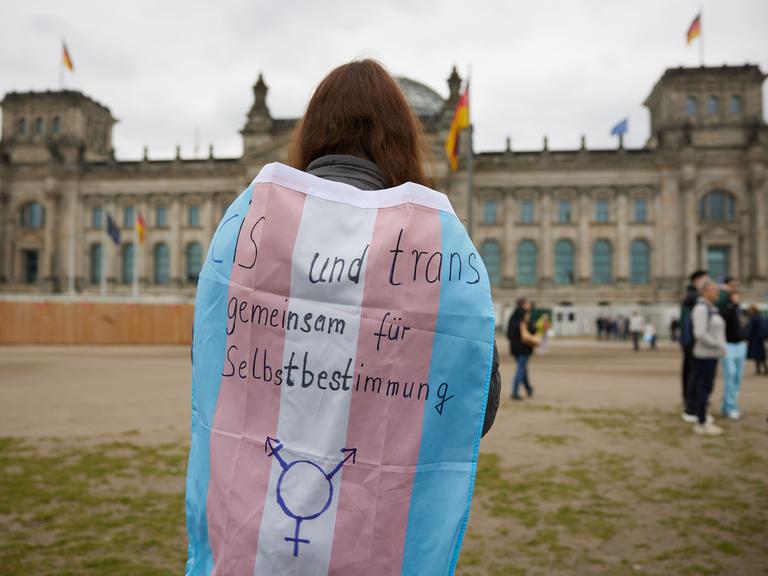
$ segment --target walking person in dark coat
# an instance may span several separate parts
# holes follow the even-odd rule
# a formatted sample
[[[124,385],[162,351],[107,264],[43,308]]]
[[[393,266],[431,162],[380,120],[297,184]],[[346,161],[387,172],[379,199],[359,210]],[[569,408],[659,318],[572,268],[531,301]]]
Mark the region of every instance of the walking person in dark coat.
[[[755,361],[756,376],[762,374],[768,376],[768,365],[766,362],[766,356],[765,339],[768,334],[765,334],[763,330],[762,321],[760,313],[756,306],[752,305],[748,311],[749,320],[747,330],[748,345],[747,352],[747,358]]]
[[[507,334],[510,344],[510,352],[515,357],[517,364],[515,375],[513,380],[511,397],[515,400],[522,400],[519,391],[520,383],[525,387],[528,397],[532,396],[533,392],[528,373],[528,362],[535,348],[539,343],[539,339],[529,330],[531,302],[523,298],[517,300],[517,305],[508,323]]]

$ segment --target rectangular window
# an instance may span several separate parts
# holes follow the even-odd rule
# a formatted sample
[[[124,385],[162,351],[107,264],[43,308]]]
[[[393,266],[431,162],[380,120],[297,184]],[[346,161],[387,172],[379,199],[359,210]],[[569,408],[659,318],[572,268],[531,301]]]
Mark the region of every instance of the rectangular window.
[[[522,223],[529,224],[534,222],[534,204],[532,200],[522,200],[520,206],[521,210],[520,217]]]
[[[95,207],[92,209],[91,220],[91,227],[95,229],[99,229],[103,227],[103,209],[100,207]]]
[[[609,220],[609,203],[607,199],[600,199],[596,201],[595,208],[595,220],[599,223],[607,223]]]
[[[559,203],[558,218],[558,222],[563,224],[571,222],[572,216],[572,204],[570,200],[560,200]]]
[[[155,223],[157,228],[165,228],[168,226],[167,217],[167,206],[163,205],[156,206],[155,219]]]
[[[198,205],[192,205],[188,207],[188,226],[195,228],[200,227],[200,211]]]
[[[730,113],[736,115],[741,113],[741,97],[737,95],[732,95],[730,102]]]
[[[707,266],[710,276],[718,281],[721,281],[730,274],[730,246],[709,246],[707,250]]]
[[[497,222],[497,204],[496,200],[486,200],[484,203],[484,224],[493,224]]]
[[[647,200],[641,198],[639,199],[635,199],[634,204],[634,222],[642,223],[647,221]]]
[[[128,229],[133,229],[135,221],[135,210],[133,206],[125,206],[123,213],[123,228]]]
[[[39,252],[36,250],[23,250],[24,276],[24,282],[28,284],[32,284],[36,283],[38,278],[39,256]]]

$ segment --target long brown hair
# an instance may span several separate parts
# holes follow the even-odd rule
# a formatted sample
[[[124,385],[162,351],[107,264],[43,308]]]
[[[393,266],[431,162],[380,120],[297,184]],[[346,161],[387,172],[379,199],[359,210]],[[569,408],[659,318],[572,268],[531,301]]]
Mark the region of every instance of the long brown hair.
[[[382,172],[387,186],[395,186],[409,181],[429,185],[423,166],[426,150],[421,123],[409,105],[397,83],[381,64],[371,59],[347,63],[334,69],[320,83],[310,101],[304,116],[295,128],[289,150],[289,163],[296,168],[304,171],[312,160],[330,154],[347,154],[367,159],[375,163]]]

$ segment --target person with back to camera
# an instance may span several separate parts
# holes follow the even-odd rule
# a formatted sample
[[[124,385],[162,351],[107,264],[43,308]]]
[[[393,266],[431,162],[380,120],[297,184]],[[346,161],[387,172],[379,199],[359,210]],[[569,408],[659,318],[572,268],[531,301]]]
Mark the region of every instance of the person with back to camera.
[[[696,270],[691,274],[684,298],[681,303],[679,319],[679,336],[678,340],[683,354],[683,362],[681,368],[681,373],[683,404],[682,420],[687,423],[697,423],[695,393],[695,388],[693,384],[693,354],[694,338],[691,319],[691,313],[698,299],[700,289],[704,281],[708,280],[709,276],[707,270]]]
[[[218,239],[220,259],[208,258],[196,293],[192,405],[193,421],[187,488],[188,576],[211,573],[244,576],[283,574],[425,574],[424,563],[439,573],[453,573],[469,509],[480,440],[494,422],[500,394],[499,361],[494,339],[490,283],[475,248],[445,195],[431,189],[424,168],[426,148],[421,124],[393,77],[376,61],[362,59],[335,68],[319,84],[293,134],[288,165],[269,163],[232,204],[211,242],[211,255]],[[251,301],[250,327],[235,329],[235,322],[248,322],[246,297],[278,302],[289,320],[261,323],[262,302]],[[443,250],[454,250],[478,276],[451,280]],[[432,269],[423,260],[416,280],[419,251],[411,267],[395,269],[399,253],[404,262],[419,245],[431,250]],[[345,315],[332,334],[316,327],[325,310]],[[306,327],[313,309],[315,332],[291,327],[290,311],[300,310]],[[329,276],[322,265],[312,272],[322,249],[326,264],[334,257]],[[389,311],[411,318],[408,326],[396,324]],[[440,529],[415,530],[433,522]],[[221,317],[234,323],[220,330]]]
[[[722,434],[722,429],[714,424],[707,414],[709,398],[713,390],[716,376],[718,359],[726,356],[725,322],[714,303],[718,300],[719,288],[714,281],[708,279],[703,282],[700,290],[701,294],[691,313],[693,333],[695,341],[693,349],[693,380],[696,391],[696,410],[697,422],[694,426],[694,432],[705,435],[716,436]]]
[[[645,322],[642,316],[638,311],[634,311],[629,320],[629,330],[631,334],[633,346],[633,350],[637,352],[639,349],[639,341],[643,334],[645,327]]]
[[[520,383],[525,387],[528,397],[533,397],[533,389],[530,383],[528,371],[528,363],[535,347],[539,345],[540,339],[529,330],[531,306],[532,303],[524,298],[520,298],[508,323],[507,334],[509,341],[511,354],[516,358],[517,366],[513,380],[511,396],[512,400],[522,400],[519,391]]]
[[[727,295],[727,299],[720,309],[725,322],[726,330],[726,343],[727,353],[723,363],[723,379],[724,385],[721,410],[723,416],[731,420],[737,420],[741,418],[738,402],[739,395],[747,351],[746,335],[747,319],[741,308],[740,293],[736,290],[730,290]]]

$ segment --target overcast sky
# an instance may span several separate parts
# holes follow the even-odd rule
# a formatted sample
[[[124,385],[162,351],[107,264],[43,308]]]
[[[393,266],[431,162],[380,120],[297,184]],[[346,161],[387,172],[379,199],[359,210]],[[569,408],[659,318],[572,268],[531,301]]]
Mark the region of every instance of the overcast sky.
[[[62,38],[66,39],[76,70],[65,75],[65,87],[78,89],[109,107],[119,121],[113,134],[119,159],[139,158],[144,145],[149,145],[151,157],[170,157],[179,143],[184,157],[191,157],[198,132],[201,155],[212,142],[218,155],[235,156],[241,154],[241,129],[252,100],[252,86],[261,70],[269,87],[268,104],[274,117],[299,117],[316,85],[330,69],[353,58],[374,57],[393,73],[421,81],[447,97],[447,78],[454,63],[463,77],[472,66],[472,114],[478,151],[503,149],[508,134],[516,149],[540,149],[543,135],[548,133],[551,148],[576,148],[581,134],[586,134],[589,147],[616,146],[609,129],[622,118],[629,117],[628,146],[641,147],[648,136],[648,115],[641,104],[666,67],[699,65],[699,40],[686,47],[685,32],[702,6],[705,65],[756,63],[768,73],[768,3],[764,0],[547,0],[527,1],[389,0],[384,2],[295,0],[198,2],[189,0],[133,0],[129,2],[61,0],[0,0],[0,93],[58,88]]]

